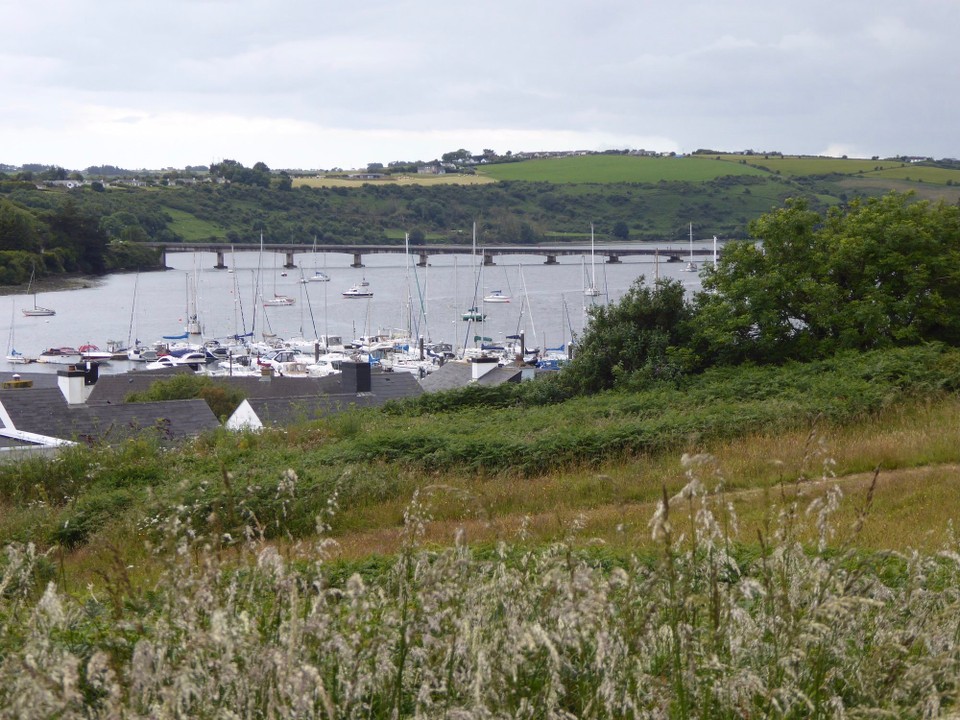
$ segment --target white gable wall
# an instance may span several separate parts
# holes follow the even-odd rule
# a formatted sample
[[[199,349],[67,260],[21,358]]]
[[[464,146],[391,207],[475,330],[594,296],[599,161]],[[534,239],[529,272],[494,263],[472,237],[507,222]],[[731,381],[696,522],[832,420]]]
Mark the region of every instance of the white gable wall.
[[[231,430],[248,430],[246,429],[258,430],[263,428],[262,422],[245,398],[225,423],[225,427]]]

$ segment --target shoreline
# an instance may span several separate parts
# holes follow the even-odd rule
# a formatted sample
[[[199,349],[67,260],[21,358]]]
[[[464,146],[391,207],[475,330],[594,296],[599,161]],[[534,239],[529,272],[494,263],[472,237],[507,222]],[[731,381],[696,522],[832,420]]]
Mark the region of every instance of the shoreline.
[[[168,267],[143,270],[117,270],[101,275],[92,275],[68,273],[49,276],[34,281],[31,292],[35,289],[37,293],[54,292],[69,290],[89,289],[99,287],[105,283],[107,278],[113,275],[121,275],[142,272],[162,272],[172,269]],[[27,294],[29,283],[23,283],[15,285],[0,285],[0,297],[6,296]]]

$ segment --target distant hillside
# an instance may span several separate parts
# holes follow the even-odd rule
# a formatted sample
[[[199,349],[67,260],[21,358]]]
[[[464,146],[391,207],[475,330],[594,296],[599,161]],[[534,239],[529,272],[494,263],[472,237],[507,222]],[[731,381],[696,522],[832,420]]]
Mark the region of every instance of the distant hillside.
[[[890,191],[913,192],[917,198],[960,203],[960,163],[903,158],[866,160],[702,151],[690,156],[660,157],[611,153],[475,163],[458,171],[432,175],[419,173],[293,177],[286,172],[250,171],[236,164],[233,182],[162,176],[137,178],[137,183],[45,184],[0,176],[0,199],[7,202],[8,215],[29,230],[30,242],[7,248],[0,232],[0,251],[50,247],[49,220],[61,214],[81,216],[93,242],[107,247],[144,240],[168,242],[216,241],[255,243],[262,232],[269,242],[377,243],[401,242],[407,232],[415,243],[467,241],[475,221],[483,244],[586,241],[593,222],[600,242],[614,240],[669,241],[685,240],[691,222],[697,237],[746,238],[750,222],[793,197],[805,197],[814,210],[842,204],[856,197],[881,195]],[[52,272],[78,265],[58,258],[41,263]],[[27,272],[34,261],[27,255],[19,258],[17,276]],[[32,214],[34,224],[22,220]]]

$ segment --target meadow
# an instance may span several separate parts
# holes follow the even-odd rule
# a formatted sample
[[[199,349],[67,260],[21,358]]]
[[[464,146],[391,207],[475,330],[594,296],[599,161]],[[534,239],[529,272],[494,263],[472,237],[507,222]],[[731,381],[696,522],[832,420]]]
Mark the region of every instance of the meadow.
[[[346,188],[355,188],[368,184],[374,186],[396,186],[400,187],[415,186],[421,186],[426,188],[449,185],[485,185],[495,182],[495,179],[481,175],[458,173],[450,173],[442,175],[424,174],[389,175],[376,179],[356,179],[340,176],[298,177],[293,180],[294,187],[329,188],[339,187]]]
[[[622,183],[693,182],[704,182],[727,176],[763,176],[765,172],[749,165],[702,156],[662,157],[612,155],[573,156],[526,160],[521,162],[485,165],[477,169],[478,173],[502,181],[510,180],[534,182],[603,184]]]
[[[213,433],[173,451],[142,439],[114,448],[77,447],[49,460],[0,467],[0,533],[5,549],[0,575],[0,717],[492,717],[663,718],[945,716],[957,708],[960,551],[950,525],[958,510],[960,353],[939,345],[841,356],[817,363],[719,369],[685,380],[568,399],[549,382],[445,394],[260,433]]]

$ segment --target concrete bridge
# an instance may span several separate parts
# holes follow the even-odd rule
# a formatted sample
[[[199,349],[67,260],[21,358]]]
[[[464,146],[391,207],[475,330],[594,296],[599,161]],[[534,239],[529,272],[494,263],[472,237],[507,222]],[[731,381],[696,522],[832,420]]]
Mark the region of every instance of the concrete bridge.
[[[387,253],[402,254],[413,254],[418,256],[417,266],[424,267],[428,264],[430,256],[448,254],[472,256],[473,245],[440,244],[434,245],[419,245],[408,249],[403,245],[317,245],[311,244],[263,244],[263,252],[282,253],[286,256],[283,268],[296,269],[295,254],[326,253],[350,254],[354,257],[350,267],[363,268],[363,255]],[[497,245],[476,250],[478,255],[482,254],[484,266],[494,266],[496,256],[509,255],[528,255],[545,257],[545,265],[559,264],[557,258],[561,256],[581,256],[590,254],[590,248],[570,245],[534,245],[512,246]],[[653,247],[636,243],[626,243],[621,245],[604,244],[593,248],[594,255],[606,258],[605,262],[613,264],[621,262],[621,258],[631,256],[648,256],[661,259],[667,262],[680,262],[691,255],[690,247]],[[207,252],[216,254],[215,269],[227,269],[226,259],[227,253],[244,252],[260,252],[261,244],[193,243],[167,243],[147,242],[142,245],[161,249],[161,262],[166,266],[166,254],[173,252]],[[700,257],[712,257],[714,250],[710,248],[693,248],[692,255]]]

